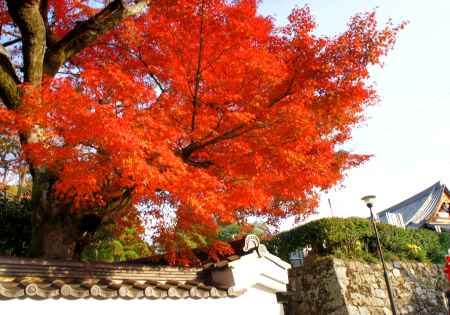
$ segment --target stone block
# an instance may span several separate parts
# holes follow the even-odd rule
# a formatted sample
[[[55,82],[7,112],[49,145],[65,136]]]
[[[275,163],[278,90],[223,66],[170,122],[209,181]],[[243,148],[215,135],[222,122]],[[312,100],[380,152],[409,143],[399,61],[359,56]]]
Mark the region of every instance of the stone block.
[[[385,300],[383,299],[378,298],[374,297],[368,297],[366,300],[367,305],[378,307],[382,307],[386,305]]]
[[[384,315],[384,313],[383,308],[375,307],[369,307],[370,314],[373,315]]]
[[[363,295],[355,292],[350,294],[351,301],[353,305],[362,306],[366,305],[367,303],[366,298],[367,300],[366,296]]]
[[[401,275],[401,271],[400,273],[399,269],[394,269],[393,268],[392,273],[394,277],[400,277]]]
[[[338,259],[337,258],[333,259],[333,264],[336,266],[341,266],[345,267],[346,265],[346,264],[342,259]]]
[[[347,279],[347,268],[343,267],[335,267],[335,273],[338,279],[345,280]]]
[[[386,290],[380,289],[378,289],[378,288],[374,290],[373,293],[374,296],[379,298],[383,298],[383,299],[387,297],[387,295],[385,291]]]
[[[347,308],[348,315],[360,315],[359,308],[355,306],[351,305],[348,305]]]
[[[364,306],[365,307],[359,307],[359,311],[360,315],[371,315],[370,311],[369,311],[368,307]]]
[[[329,313],[326,314],[333,315],[348,315],[348,313],[347,306],[346,308],[345,306],[337,310],[333,311]],[[309,313],[300,313],[303,314],[311,314]]]

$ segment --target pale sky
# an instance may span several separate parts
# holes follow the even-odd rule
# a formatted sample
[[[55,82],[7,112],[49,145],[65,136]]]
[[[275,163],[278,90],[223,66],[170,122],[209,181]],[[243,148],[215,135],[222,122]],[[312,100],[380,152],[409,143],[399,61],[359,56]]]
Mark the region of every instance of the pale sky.
[[[353,140],[345,147],[356,153],[365,153],[375,155],[370,161],[357,169],[349,171],[343,183],[345,187],[335,189],[323,195],[318,216],[330,216],[330,210],[327,199],[331,198],[334,214],[338,216],[368,216],[368,211],[360,200],[363,195],[372,194],[377,195],[375,210],[380,211],[426,188],[439,180],[450,185],[450,87],[448,76],[450,69],[450,38],[448,33],[450,29],[450,1],[446,0],[349,0],[264,0],[260,8],[261,14],[274,16],[279,24],[285,24],[287,16],[293,7],[309,5],[318,25],[317,34],[333,35],[343,31],[352,15],[377,8],[379,22],[383,22],[390,18],[396,23],[407,19],[410,24],[400,33],[396,46],[386,59],[384,68],[372,70],[372,79],[377,83],[379,96],[381,100],[378,105],[369,109],[367,123],[353,131]],[[292,228],[292,222],[288,222],[283,228]]]

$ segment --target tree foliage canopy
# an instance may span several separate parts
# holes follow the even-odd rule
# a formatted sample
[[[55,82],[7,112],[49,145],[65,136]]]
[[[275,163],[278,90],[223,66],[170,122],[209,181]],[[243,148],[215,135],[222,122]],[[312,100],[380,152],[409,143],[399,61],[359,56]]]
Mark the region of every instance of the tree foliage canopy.
[[[307,215],[317,204],[317,191],[330,188],[342,179],[344,171],[365,161],[368,156],[349,153],[338,148],[351,137],[351,128],[364,120],[364,109],[376,100],[376,92],[369,82],[368,66],[380,64],[383,56],[391,49],[398,31],[403,25],[377,27],[375,13],[359,14],[350,20],[347,30],[340,35],[329,37],[314,35],[315,22],[307,7],[294,9],[286,26],[276,27],[272,18],[258,15],[256,0],[229,1],[225,0],[96,1],[87,0],[9,1],[1,0],[0,4],[3,42],[0,64],[0,95],[5,106],[0,109],[0,129],[3,134],[20,133],[24,157],[31,166],[31,174],[51,174],[40,178],[50,178],[52,204],[64,205],[74,214],[85,212],[108,213],[138,204],[170,204],[176,218],[168,219],[160,206],[146,212],[153,221],[155,240],[168,249],[178,248],[176,235],[181,231],[209,237],[215,234],[219,225],[233,222],[249,216],[263,216],[274,222],[282,217]]]

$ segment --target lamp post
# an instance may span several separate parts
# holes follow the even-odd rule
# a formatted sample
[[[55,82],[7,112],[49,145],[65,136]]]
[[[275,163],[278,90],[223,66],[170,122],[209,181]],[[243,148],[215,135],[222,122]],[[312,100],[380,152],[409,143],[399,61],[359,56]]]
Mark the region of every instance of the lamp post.
[[[383,251],[382,251],[380,239],[374,216],[372,209],[376,196],[370,195],[362,198],[366,205],[370,211],[371,220],[372,224],[376,237],[378,253],[383,266],[384,276],[388,292],[391,308],[393,315],[397,315],[398,314],[394,300],[394,297],[391,285],[387,271],[384,258]]]

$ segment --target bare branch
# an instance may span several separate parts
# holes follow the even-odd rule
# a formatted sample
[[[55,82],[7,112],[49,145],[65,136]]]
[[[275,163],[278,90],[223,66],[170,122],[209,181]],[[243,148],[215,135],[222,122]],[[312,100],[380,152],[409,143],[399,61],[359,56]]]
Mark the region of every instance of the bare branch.
[[[100,36],[111,30],[125,18],[142,13],[145,9],[150,0],[141,0],[133,5],[125,5],[122,0],[114,0],[101,11],[87,20],[79,23],[58,42],[48,48],[45,57],[45,67],[44,71],[48,76],[53,76],[63,64],[76,54],[85,48],[93,44],[97,39]]]
[[[3,45],[3,47],[7,47],[15,44],[21,41],[22,39],[23,38],[20,37],[16,38],[12,40],[5,42],[1,45]]]

